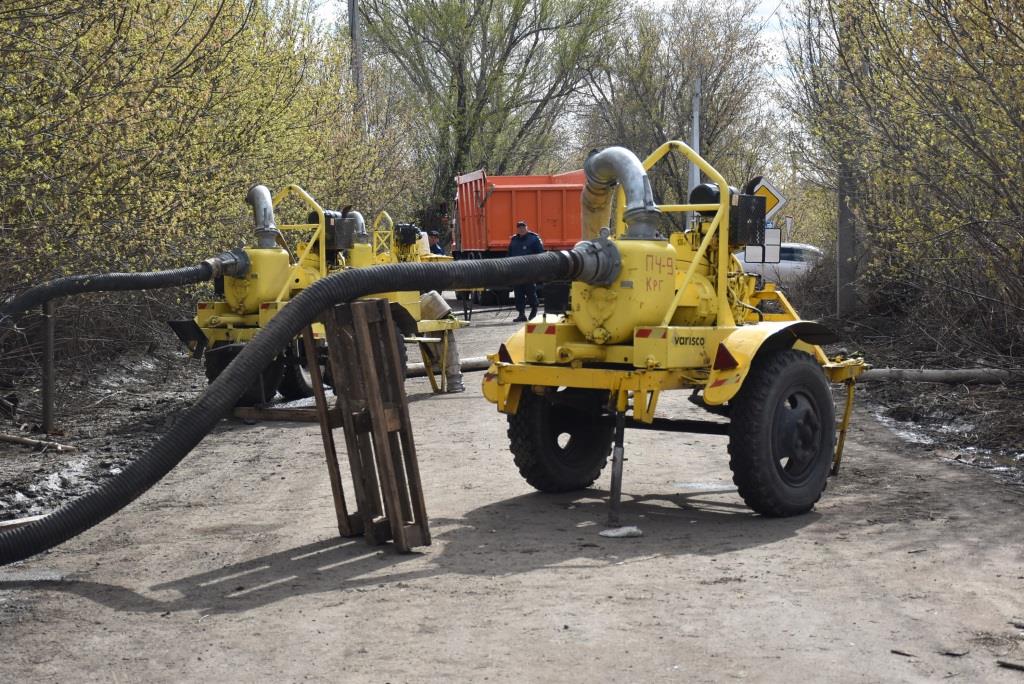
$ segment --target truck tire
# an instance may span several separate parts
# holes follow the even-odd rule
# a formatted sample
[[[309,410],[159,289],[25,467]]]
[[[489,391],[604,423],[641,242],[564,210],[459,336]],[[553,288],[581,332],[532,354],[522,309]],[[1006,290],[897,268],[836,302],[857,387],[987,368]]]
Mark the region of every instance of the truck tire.
[[[822,370],[811,355],[795,350],[783,350],[756,359],[738,395],[730,401],[729,452],[733,480],[741,497],[750,508],[767,517],[786,517],[809,512],[825,490],[833,455],[835,431],[834,407],[830,389]]]
[[[605,466],[612,447],[614,428],[611,423],[602,420],[602,406],[607,396],[606,392],[590,390],[566,390],[558,394],[573,393],[572,402],[550,395],[539,396],[524,387],[517,414],[508,416],[508,436],[515,463],[524,479],[533,487],[544,492],[566,492],[585,489],[595,481]]]
[[[278,356],[263,371],[261,377],[256,379],[236,403],[237,406],[250,406],[268,403],[276,393],[284,372],[284,359]],[[217,348],[228,345],[216,344],[204,357],[206,378],[211,382],[217,378],[241,350],[241,345],[230,345],[234,348],[221,350]]]

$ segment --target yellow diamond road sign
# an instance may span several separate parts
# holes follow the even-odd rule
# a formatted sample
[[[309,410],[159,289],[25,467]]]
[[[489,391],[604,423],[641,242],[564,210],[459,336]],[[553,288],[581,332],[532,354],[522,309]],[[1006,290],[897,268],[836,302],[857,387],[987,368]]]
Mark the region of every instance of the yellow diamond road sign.
[[[765,198],[766,202],[766,219],[771,220],[776,213],[786,204],[786,199],[777,188],[766,179],[762,178],[754,190],[754,194]]]

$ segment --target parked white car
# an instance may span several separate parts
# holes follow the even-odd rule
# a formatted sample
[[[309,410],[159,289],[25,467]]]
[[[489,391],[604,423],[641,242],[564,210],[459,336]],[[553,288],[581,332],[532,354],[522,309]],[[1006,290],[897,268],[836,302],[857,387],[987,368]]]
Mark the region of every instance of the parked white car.
[[[791,284],[805,274],[823,258],[823,254],[821,250],[811,245],[799,243],[789,243],[783,242],[780,248],[780,261],[776,263],[747,262],[744,258],[744,252],[737,252],[736,256],[742,265],[745,272],[759,275],[765,280],[782,285]]]

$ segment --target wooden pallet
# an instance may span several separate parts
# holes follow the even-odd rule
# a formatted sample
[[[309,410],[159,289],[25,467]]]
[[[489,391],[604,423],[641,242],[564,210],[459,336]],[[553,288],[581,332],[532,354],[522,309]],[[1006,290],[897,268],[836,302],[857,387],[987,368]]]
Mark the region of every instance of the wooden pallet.
[[[337,397],[332,407],[323,386],[311,329],[304,331],[303,338],[310,371],[340,534],[344,536],[364,535],[369,544],[381,544],[390,540],[403,552],[431,543],[406,396],[395,328],[386,300],[365,300],[334,307],[324,312],[321,319],[325,326],[329,359]],[[333,430],[343,427],[357,511],[350,513],[344,496]]]

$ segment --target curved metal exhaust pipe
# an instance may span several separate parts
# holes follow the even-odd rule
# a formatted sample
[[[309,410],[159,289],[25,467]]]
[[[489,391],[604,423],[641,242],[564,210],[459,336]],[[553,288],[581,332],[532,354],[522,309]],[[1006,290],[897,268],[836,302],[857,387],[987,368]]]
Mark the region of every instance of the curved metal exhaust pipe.
[[[272,196],[269,189],[263,185],[254,185],[249,190],[246,196],[246,202],[253,207],[256,238],[258,248],[274,248],[278,246],[278,238],[282,236],[275,223]]]
[[[641,162],[634,153],[624,147],[611,147],[592,151],[584,163],[586,182],[581,199],[583,239],[597,239],[601,229],[609,224],[612,194],[616,184],[622,185],[626,199],[624,218],[628,228],[624,237],[638,239],[656,239],[659,235],[658,230],[660,213],[655,204],[650,180]]]

